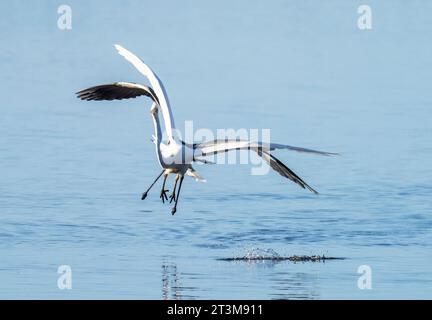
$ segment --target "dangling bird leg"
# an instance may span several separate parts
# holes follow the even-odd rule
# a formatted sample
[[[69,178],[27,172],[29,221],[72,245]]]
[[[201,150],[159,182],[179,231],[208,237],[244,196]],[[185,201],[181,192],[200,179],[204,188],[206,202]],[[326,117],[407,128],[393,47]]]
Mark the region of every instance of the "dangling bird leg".
[[[184,178],[183,174],[180,179],[180,183],[178,189],[177,198],[176,198],[174,207],[173,207],[171,212],[173,216],[175,214],[177,210],[177,206],[179,198],[182,185]]]
[[[164,180],[162,188],[160,195],[160,199],[161,198],[163,203],[166,201],[164,200],[168,200],[168,197],[166,193],[170,191],[168,190],[166,190],[165,187],[166,182],[168,175],[169,174],[165,174],[164,176]]]
[[[147,190],[147,191],[142,194],[142,196],[141,200],[147,199],[146,198],[148,194],[148,193],[155,184],[160,178],[163,175],[164,171],[161,172],[161,173],[150,186]]]
[[[178,173],[175,178],[174,186],[173,191],[169,198],[170,199],[170,203],[175,200],[176,196],[176,189],[179,178],[179,177]]]

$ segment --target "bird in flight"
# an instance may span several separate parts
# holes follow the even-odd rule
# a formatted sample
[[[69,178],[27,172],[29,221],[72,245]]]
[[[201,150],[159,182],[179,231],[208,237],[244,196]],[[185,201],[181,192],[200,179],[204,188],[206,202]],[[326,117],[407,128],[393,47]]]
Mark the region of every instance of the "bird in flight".
[[[155,132],[153,139],[155,145],[156,155],[162,171],[150,186],[142,195],[142,200],[146,199],[149,192],[159,179],[163,176],[164,178],[160,197],[163,202],[167,201],[174,202],[174,206],[171,211],[172,215],[176,214],[178,202],[183,181],[186,175],[194,178],[198,181],[206,182],[191,165],[195,162],[210,163],[205,157],[220,153],[224,153],[235,150],[250,150],[255,152],[270,165],[272,169],[295,183],[304,189],[308,189],[315,194],[319,194],[295,173],[269,152],[278,149],[285,149],[293,151],[326,156],[337,154],[275,143],[268,143],[245,140],[218,140],[189,144],[181,140],[176,133],[174,120],[168,96],[162,82],[154,72],[139,58],[131,52],[119,45],[115,45],[117,52],[133,65],[140,73],[146,77],[150,84],[149,86],[128,82],[119,82],[91,87],[80,91],[76,93],[77,97],[83,100],[92,101],[118,100],[134,98],[144,95],[153,101],[150,110]],[[175,174],[175,178],[173,190],[169,198],[165,187],[167,179],[170,174]],[[162,114],[167,141],[163,141],[163,133],[159,116],[159,110]]]

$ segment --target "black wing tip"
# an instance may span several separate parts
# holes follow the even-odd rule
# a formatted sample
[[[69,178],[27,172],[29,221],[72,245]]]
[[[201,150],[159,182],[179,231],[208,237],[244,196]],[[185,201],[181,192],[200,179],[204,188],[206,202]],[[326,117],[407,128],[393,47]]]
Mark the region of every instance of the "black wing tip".
[[[316,195],[320,194],[314,189],[310,186],[301,178],[293,171],[290,169],[283,163],[278,159],[272,155],[268,153],[267,153],[276,163],[280,169],[279,173],[286,178],[290,179],[292,181],[304,189],[307,189]]]
[[[325,156],[342,156],[342,154],[340,153],[327,152],[326,151]]]
[[[88,89],[84,89],[77,92],[75,94],[77,97],[78,98],[82,100],[91,100],[93,95],[94,95],[94,91]]]
[[[80,92],[76,92],[75,94],[77,98],[84,101],[88,101],[90,99],[84,95],[86,94],[83,94],[83,92],[79,91]]]
[[[306,190],[306,189],[313,193],[315,195],[319,195],[319,192],[317,191],[306,183],[306,182],[301,179],[299,180],[301,181],[294,181],[295,183],[301,187]]]
[[[295,181],[294,182],[301,187],[306,190],[306,189],[308,190],[315,195],[319,195],[319,192],[314,189],[301,179],[300,180],[299,182]]]
[[[341,154],[340,153],[328,152],[322,151],[318,151],[313,153],[315,154],[327,157],[336,156],[341,156]]]
[[[319,195],[319,192],[312,188],[313,187],[307,186],[308,190],[310,190],[313,194],[318,195]]]

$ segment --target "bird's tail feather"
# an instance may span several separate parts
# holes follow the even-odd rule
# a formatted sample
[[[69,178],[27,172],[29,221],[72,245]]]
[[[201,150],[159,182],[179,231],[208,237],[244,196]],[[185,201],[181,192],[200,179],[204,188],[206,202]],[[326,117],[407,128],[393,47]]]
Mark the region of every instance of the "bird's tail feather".
[[[207,182],[207,180],[203,178],[199,173],[198,175],[198,172],[191,168],[187,170],[186,174],[191,177],[195,178],[196,181],[201,182],[205,182],[203,183]]]

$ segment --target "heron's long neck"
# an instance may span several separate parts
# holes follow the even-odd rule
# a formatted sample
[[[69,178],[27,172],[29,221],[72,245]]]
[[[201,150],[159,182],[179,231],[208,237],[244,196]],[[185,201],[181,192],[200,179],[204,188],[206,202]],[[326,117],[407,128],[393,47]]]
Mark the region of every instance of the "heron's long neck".
[[[159,117],[157,113],[151,113],[152,117],[154,126],[155,134],[155,139],[154,144],[155,142],[156,151],[159,161],[162,166],[164,165],[163,157],[161,153],[160,145],[162,140],[162,133],[160,124]]]
[[[165,129],[169,140],[174,139],[174,135],[175,127],[174,119],[167,94],[162,82],[158,77],[158,76],[151,71],[152,77],[150,77],[150,81],[155,91],[157,96],[159,97],[162,114],[164,119]]]
[[[152,113],[153,122],[154,126],[155,134],[155,143],[157,144],[161,143],[162,139],[162,133],[159,118],[157,113],[155,114]]]

